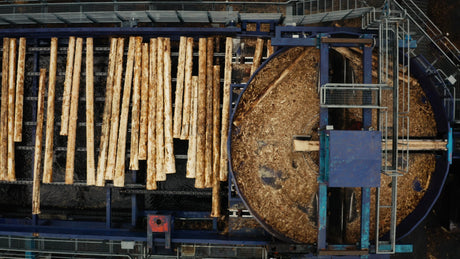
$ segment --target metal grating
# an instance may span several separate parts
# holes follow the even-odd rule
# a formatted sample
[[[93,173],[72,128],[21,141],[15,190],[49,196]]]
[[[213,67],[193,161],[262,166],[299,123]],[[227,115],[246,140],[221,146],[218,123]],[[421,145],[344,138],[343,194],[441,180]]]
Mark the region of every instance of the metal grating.
[[[320,106],[326,108],[373,108],[377,109],[386,108],[379,105],[379,98],[381,91],[381,87],[384,87],[386,85],[378,85],[374,84],[370,85],[362,84],[326,84],[321,87],[320,102]]]

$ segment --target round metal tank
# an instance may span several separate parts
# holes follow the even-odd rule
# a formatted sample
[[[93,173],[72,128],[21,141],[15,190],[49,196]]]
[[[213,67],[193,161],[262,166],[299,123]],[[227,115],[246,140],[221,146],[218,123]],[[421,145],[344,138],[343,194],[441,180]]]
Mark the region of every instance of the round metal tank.
[[[282,48],[273,55],[254,73],[236,101],[236,106],[231,117],[229,146],[230,172],[234,180],[236,188],[244,203],[260,224],[270,233],[281,240],[303,243],[315,243],[317,236],[317,172],[318,156],[314,153],[306,154],[292,151],[292,139],[294,135],[303,135],[318,141],[317,130],[319,119],[319,104],[317,87],[319,56],[319,50],[315,48]],[[419,175],[409,176],[403,184],[407,185],[408,190],[417,192],[418,199],[410,204],[407,212],[400,218],[397,228],[397,237],[402,238],[411,232],[428,214],[441,192],[449,167],[446,152],[435,152],[428,154],[413,154],[410,159],[414,165],[413,171],[421,171],[415,165],[429,162],[430,166],[424,170],[428,176],[421,180]],[[448,120],[440,97],[433,81],[425,72],[419,59],[411,59],[411,74],[418,80],[420,93],[413,95],[420,100],[411,104],[416,113],[430,106],[430,115],[435,122],[434,131],[429,137],[446,139],[449,128]],[[359,231],[359,210],[360,196],[355,189],[355,196],[351,196],[351,203],[355,202],[348,222],[350,238],[342,242],[355,242]],[[421,118],[417,127],[421,129],[426,118]],[[423,129],[421,135],[426,134]]]

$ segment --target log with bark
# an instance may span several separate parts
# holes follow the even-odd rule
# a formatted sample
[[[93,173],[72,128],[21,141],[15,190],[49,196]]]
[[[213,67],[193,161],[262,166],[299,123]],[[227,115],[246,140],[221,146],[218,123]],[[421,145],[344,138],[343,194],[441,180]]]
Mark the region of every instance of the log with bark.
[[[171,46],[169,38],[165,38],[164,43],[164,101],[164,124],[165,146],[165,170],[166,174],[172,174],[176,172],[175,161],[174,149],[173,144],[173,127],[172,102],[172,98],[171,69]]]
[[[183,107],[184,87],[185,62],[186,57],[186,53],[187,37],[181,36],[179,44],[179,53],[177,70],[176,83],[175,100],[174,115],[173,138],[180,138],[181,134],[182,118]]]
[[[226,181],[228,172],[228,159],[227,144],[229,123],[230,101],[230,97],[231,91],[230,86],[231,82],[232,62],[232,53],[233,43],[232,38],[228,37],[226,39],[225,56],[224,79],[223,100],[222,117],[221,136],[220,159],[220,166],[219,177],[220,181]]]
[[[44,107],[46,75],[46,69],[40,69],[39,86],[38,92],[37,111],[37,120],[35,136],[34,164],[33,171],[33,179],[32,202],[32,214],[40,214],[40,170],[41,166],[42,146],[43,127],[44,115]]]
[[[260,65],[262,56],[264,41],[262,38],[258,38],[257,41],[253,58],[253,62],[251,67],[251,71],[250,74],[252,75],[257,69]]]
[[[148,128],[148,121],[149,99],[149,43],[142,43],[142,61],[141,84],[141,106],[140,125],[139,148],[139,160],[147,160],[147,150]]]
[[[53,164],[54,136],[54,121],[55,113],[54,115],[55,101],[55,90],[57,67],[57,60],[58,42],[58,38],[52,38],[50,48],[50,63],[49,67],[48,90],[47,110],[46,123],[46,128],[45,151],[44,160],[43,179],[43,183],[52,183]]]
[[[135,49],[140,48],[142,42],[142,38],[130,37],[129,39],[125,78],[123,90],[123,95],[120,118],[118,138],[117,145],[116,164],[113,182],[114,186],[119,187],[123,187],[125,180],[126,146],[126,142],[128,123],[128,119],[130,99],[133,76],[133,69],[134,63]]]
[[[74,62],[75,48],[75,37],[71,36],[73,37],[69,37],[68,47],[67,52],[67,58],[65,76],[64,87],[62,107],[61,120],[61,126],[60,135],[68,136],[69,115],[71,98],[72,80]]]
[[[9,53],[8,62],[9,60],[8,83],[9,87],[8,88],[8,145],[8,180],[13,181],[16,179],[15,174],[15,154],[14,133],[14,129],[15,97],[15,86],[16,64],[16,56],[17,40],[13,38],[14,39],[10,39]]]
[[[9,81],[8,83],[9,75],[8,76],[9,69],[9,50],[10,38],[3,38],[3,44],[2,67],[2,81],[1,96],[0,119],[0,141],[1,139],[0,148],[0,180],[7,180],[8,160],[8,95]]]
[[[205,156],[206,134],[206,63],[207,55],[206,57],[207,39],[205,38],[199,38],[199,62],[198,69],[199,73],[198,78],[198,108],[197,127],[196,148],[197,146],[196,159],[196,171],[195,188],[205,188]]]
[[[94,142],[94,83],[93,60],[93,38],[87,38],[86,41],[86,133],[87,155],[87,185],[95,185],[95,165]]]
[[[156,179],[156,129],[155,131],[156,123],[156,103],[157,83],[156,78],[157,80],[157,39],[151,38],[149,47],[150,49],[149,72],[149,96],[148,129],[148,136],[147,171],[147,175],[146,186],[147,190],[154,190],[157,188]]]
[[[180,139],[184,140],[189,139],[189,133],[191,126],[191,115],[192,111],[191,107],[192,93],[192,80],[193,58],[193,38],[189,37],[186,42],[186,53],[184,75],[185,86],[184,91],[184,101],[183,108],[182,123],[181,134]]]
[[[142,38],[138,37],[136,39],[135,49],[134,74],[132,94],[131,130],[130,158],[129,170],[139,170],[139,158],[138,154],[139,150],[139,139],[140,117],[140,103],[141,97],[140,93],[141,89],[140,85],[141,85],[142,59]]]
[[[107,161],[110,131],[110,126],[112,107],[112,102],[113,88],[115,68],[116,59],[117,43],[118,42],[117,38],[112,38],[110,43],[110,47],[108,68],[106,84],[105,101],[103,113],[103,118],[101,130],[100,150],[99,152],[97,173],[96,186],[104,186],[105,180],[105,174]]]
[[[77,126],[78,112],[79,94],[80,80],[81,64],[83,44],[83,38],[77,38],[76,40],[75,55],[73,68],[72,83],[71,100],[70,107],[68,131],[68,138],[66,160],[66,165],[65,184],[73,184],[74,179],[74,168],[75,158],[76,138]]]
[[[157,78],[156,119],[156,151],[157,149],[156,158],[156,181],[166,181],[165,162],[165,155],[164,122],[164,65],[164,38],[160,37],[157,40]]]
[[[196,178],[196,156],[197,148],[196,144],[197,128],[198,106],[197,95],[198,97],[198,77],[193,75],[192,80],[191,91],[192,97],[191,104],[192,106],[191,125],[189,133],[189,144],[187,156],[186,174],[186,178]]]
[[[214,38],[209,37],[207,41],[206,79],[206,116],[205,123],[206,127],[205,132],[205,178],[205,188],[211,188],[213,184],[212,175],[212,156],[213,150],[212,146],[213,130],[213,71],[214,42]]]
[[[123,72],[123,66],[124,44],[124,39],[119,37],[117,45],[116,61],[115,70],[115,76],[113,90],[113,95],[111,112],[110,125],[110,130],[109,145],[107,165],[105,176],[105,180],[113,180],[116,161],[117,143],[118,137],[119,123],[119,119],[121,96],[121,87]]]
[[[18,58],[17,65],[16,91],[15,98],[16,98],[15,105],[15,116],[14,137],[14,142],[22,142],[22,135],[23,113],[24,86],[25,63],[26,49],[26,38],[21,37],[19,40]]]
[[[212,113],[213,117],[213,143],[212,147],[213,151],[213,159],[212,190],[212,208],[211,217],[221,217],[220,208],[220,183],[219,179],[220,145],[220,137],[219,133],[220,125],[220,66],[216,65],[213,68],[213,109]]]

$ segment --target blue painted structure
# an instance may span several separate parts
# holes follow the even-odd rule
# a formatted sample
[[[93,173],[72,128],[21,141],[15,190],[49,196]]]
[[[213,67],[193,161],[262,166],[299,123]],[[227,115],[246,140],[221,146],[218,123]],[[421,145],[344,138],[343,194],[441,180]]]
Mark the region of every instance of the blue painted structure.
[[[329,62],[328,57],[330,45],[317,40],[321,37],[333,35],[353,35],[357,37],[361,35],[365,38],[371,36],[369,31],[365,32],[353,29],[343,28],[330,28],[306,27],[277,27],[275,36],[272,40],[272,45],[280,47],[293,46],[315,46],[319,48],[321,53],[320,64],[320,84],[323,85],[328,82],[328,73]],[[429,189],[415,210],[398,225],[397,230],[398,240],[409,234],[427,215],[439,196],[450,166],[446,162],[447,155],[441,154],[437,158],[434,175],[436,179],[432,178]],[[428,97],[434,111],[439,133],[444,136],[450,127],[445,109],[441,98],[433,82],[428,82],[423,77],[429,76],[426,71],[417,71],[421,65],[417,64],[417,60],[411,59],[411,72],[419,81]],[[319,190],[318,203],[319,212],[318,223],[318,250],[334,246],[326,243],[327,184],[328,176],[322,173],[327,170],[320,162]],[[370,188],[366,187],[361,189],[362,199],[362,209],[361,236],[360,249],[368,249],[372,247],[369,242]],[[371,59],[373,46],[364,46],[363,62],[364,66],[363,77],[363,83],[372,83]],[[267,231],[284,241],[286,237],[279,233],[274,233],[273,229],[260,219],[255,211],[250,211]],[[327,108],[322,108],[320,112],[320,130],[324,130],[328,122],[328,115]],[[368,131],[371,123],[371,116],[368,109],[364,109],[363,128]],[[396,245],[396,252],[412,252],[412,245]],[[285,50],[285,48],[279,50],[266,61],[262,65],[258,70],[262,69],[271,59]],[[236,101],[236,110],[241,98],[254,76],[253,74],[248,83]],[[325,159],[324,153],[324,144],[320,144],[320,159]],[[326,143],[325,133],[320,132],[320,143]],[[231,164],[231,156],[229,159],[230,172],[233,176]],[[335,44],[332,46],[348,46],[351,44]],[[299,38],[292,38],[292,34],[299,34]],[[241,198],[247,207],[251,210],[243,197]],[[230,131],[235,130],[230,122]],[[416,47],[413,41],[409,47]],[[229,141],[229,150],[232,148]],[[235,115],[235,110],[231,118]]]
[[[132,229],[138,217],[146,216],[146,213],[163,214],[180,217],[201,218],[205,219],[209,218],[208,212],[152,212],[138,211],[134,194],[133,197],[132,219],[131,224],[113,225],[111,204],[112,188],[107,188],[106,203],[106,222],[98,222],[45,220],[34,217],[30,219],[12,219],[4,218],[0,219],[0,234],[8,235],[32,236],[38,233],[44,237],[102,239],[147,241],[147,231],[140,232]],[[236,36],[241,34],[241,28],[156,28],[92,28],[88,31],[88,28],[23,29],[8,29],[0,30],[0,34],[11,37],[24,36],[37,39],[44,39],[54,36],[62,37],[73,36],[90,36],[97,37],[138,35],[145,36],[170,36],[174,39],[180,35],[195,36],[215,35]],[[426,215],[438,197],[445,180],[449,166],[445,162],[448,156],[441,155],[437,160],[436,173],[437,177],[433,178],[428,191],[414,212],[405,219],[398,227],[398,233],[406,233],[402,237],[411,231]],[[223,236],[214,231],[176,231],[172,233],[171,243],[231,244],[238,245],[265,245],[272,242],[269,237],[248,238]],[[321,46],[321,84],[327,83],[328,59],[330,44],[318,43],[317,36],[348,34],[357,36],[370,34],[356,29],[335,28],[303,27],[311,30],[313,38],[305,38],[301,46]],[[416,75],[428,96],[434,110],[439,131],[443,133],[450,128],[442,100],[427,72],[425,71],[412,60],[411,68]],[[326,176],[320,180],[320,205],[321,209],[320,226],[320,237],[317,248],[325,249],[328,245],[326,241],[327,180]],[[368,226],[368,220],[364,216],[362,226],[362,236],[360,249],[369,249]],[[362,188],[363,205],[362,210],[364,214],[369,209],[370,195],[370,188]],[[277,42],[275,37],[272,44],[279,46],[297,46],[300,42],[295,39],[283,39]],[[323,128],[327,125],[328,114],[327,109],[321,111],[321,124]],[[371,52],[371,48],[364,47],[364,62],[368,63]],[[283,239],[264,223],[260,221],[263,226],[271,233]],[[369,70],[364,70],[364,80],[369,80]],[[156,236],[155,241],[164,244],[164,238]],[[37,58],[34,64],[38,72],[38,56],[35,52]],[[333,46],[349,46],[346,44],[336,44]],[[400,251],[407,251],[408,247],[402,247]],[[279,50],[274,56],[284,50]],[[37,81],[34,77],[35,87]],[[366,118],[363,125],[366,125]],[[268,59],[262,67],[269,61]]]
[[[363,131],[341,130],[330,130],[325,132],[328,139],[329,137],[326,155],[330,157],[324,162],[328,162],[328,187],[380,187],[381,161],[381,141],[382,137],[380,131]]]

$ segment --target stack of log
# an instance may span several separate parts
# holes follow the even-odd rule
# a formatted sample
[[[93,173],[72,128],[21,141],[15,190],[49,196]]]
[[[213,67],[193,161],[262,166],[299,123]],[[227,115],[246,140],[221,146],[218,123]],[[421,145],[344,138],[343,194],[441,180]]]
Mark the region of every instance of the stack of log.
[[[15,166],[15,142],[22,142],[22,129],[23,107],[24,83],[25,62],[26,48],[26,38],[20,38],[18,47],[18,40],[14,38],[3,38],[2,76],[1,104],[0,113],[0,136],[1,140],[0,149],[0,180],[16,181]]]
[[[173,106],[171,71],[171,42],[169,38],[151,38],[146,44],[141,37],[130,37],[126,63],[124,59],[125,38],[111,38],[99,152],[96,167],[94,125],[94,97],[93,38],[86,38],[86,97],[86,121],[87,185],[105,186],[106,180],[112,180],[114,186],[123,187],[125,183],[127,133],[129,113],[131,113],[131,127],[129,165],[129,170],[139,170],[139,160],[147,160],[146,189],[155,191],[158,181],[165,181],[167,174],[176,173],[173,138],[189,141],[186,177],[195,179],[195,188],[213,188],[213,207],[212,216],[220,216],[219,200],[220,182],[227,179],[228,170],[227,145],[230,104],[230,88],[232,64],[232,38],[227,38],[226,43],[223,91],[223,107],[221,112],[221,69],[214,58],[214,48],[219,46],[215,37],[200,38],[198,42],[198,75],[192,75],[194,38],[180,37],[176,87]],[[14,142],[22,142],[22,117],[26,42],[24,38],[19,39],[19,52],[17,53],[17,39],[3,39],[2,89],[0,120],[0,138],[4,140],[0,146],[0,180],[15,181],[14,162]],[[37,121],[35,141],[33,192],[33,214],[40,214],[40,181],[50,184],[53,180],[53,141],[58,38],[51,38],[47,107],[45,116],[45,97],[46,69],[40,69],[37,109]],[[84,38],[69,37],[68,43],[60,131],[60,135],[67,137],[65,184],[74,184],[75,159],[80,83]],[[42,138],[45,118],[46,122],[44,150],[43,177],[41,177]]]

